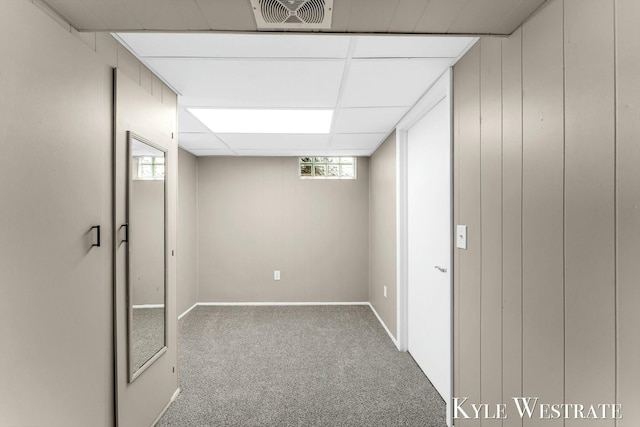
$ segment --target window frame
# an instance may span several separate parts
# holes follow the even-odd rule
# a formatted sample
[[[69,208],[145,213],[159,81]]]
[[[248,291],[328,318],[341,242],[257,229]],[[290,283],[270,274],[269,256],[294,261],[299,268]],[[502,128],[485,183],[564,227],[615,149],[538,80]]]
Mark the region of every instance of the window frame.
[[[166,173],[166,158],[162,156],[135,156],[135,180],[164,180]],[[148,177],[141,176],[140,170],[142,166],[151,166],[152,175]],[[156,170],[158,166],[162,166],[163,172],[162,178],[155,174]],[[141,163],[139,160],[143,158],[150,158],[152,159],[151,163]],[[162,162],[156,162],[156,159],[163,159]]]
[[[315,179],[338,180],[357,180],[357,157],[353,156],[305,156],[303,157],[298,157],[298,175],[300,179]],[[315,175],[315,166],[328,166],[330,165],[335,165],[339,167],[339,175],[335,176],[325,175]],[[342,166],[353,166],[353,176],[348,176],[342,175]],[[312,175],[302,175],[302,165],[310,165],[311,169]],[[335,162],[323,161],[316,161],[316,159],[336,159],[339,160]],[[339,161],[342,159],[350,159],[352,162],[347,162]],[[302,162],[306,158],[313,159],[310,161]]]

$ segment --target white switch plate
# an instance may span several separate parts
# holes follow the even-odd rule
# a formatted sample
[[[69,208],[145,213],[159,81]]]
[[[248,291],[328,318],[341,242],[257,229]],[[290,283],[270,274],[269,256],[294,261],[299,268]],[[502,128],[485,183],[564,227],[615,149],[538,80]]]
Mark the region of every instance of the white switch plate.
[[[387,286],[385,286],[387,285],[383,286],[383,293],[384,297],[387,297]]]
[[[457,225],[456,232],[456,244],[457,248],[463,249],[467,249],[467,226],[465,225]]]
[[[280,271],[279,270],[275,270],[274,273],[274,279],[275,281],[279,281],[281,277]]]

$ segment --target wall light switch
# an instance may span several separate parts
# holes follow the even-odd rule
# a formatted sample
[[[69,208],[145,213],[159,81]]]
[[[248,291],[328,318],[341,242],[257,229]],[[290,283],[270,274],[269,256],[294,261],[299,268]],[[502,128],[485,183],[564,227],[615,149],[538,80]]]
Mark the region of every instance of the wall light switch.
[[[279,281],[281,277],[280,271],[279,270],[275,270],[274,273],[274,279],[275,281]]]
[[[457,225],[456,232],[456,244],[457,248],[463,249],[467,249],[467,226],[465,225]]]
[[[387,286],[385,286],[387,285],[383,286],[383,293],[384,297],[387,297]]]

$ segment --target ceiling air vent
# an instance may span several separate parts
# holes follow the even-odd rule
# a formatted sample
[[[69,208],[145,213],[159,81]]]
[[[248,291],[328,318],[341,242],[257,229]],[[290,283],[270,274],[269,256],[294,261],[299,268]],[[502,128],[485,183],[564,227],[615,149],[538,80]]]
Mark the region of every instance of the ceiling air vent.
[[[258,29],[282,29],[297,30],[330,29],[333,0],[251,0],[252,5]]]

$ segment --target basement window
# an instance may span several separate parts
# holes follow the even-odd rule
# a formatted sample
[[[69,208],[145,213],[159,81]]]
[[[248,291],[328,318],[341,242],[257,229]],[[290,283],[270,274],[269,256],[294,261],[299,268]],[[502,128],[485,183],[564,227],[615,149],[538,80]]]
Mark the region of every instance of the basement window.
[[[141,157],[135,157],[137,172],[135,176],[140,180],[163,180],[165,173],[165,160],[164,156],[153,157],[151,156],[143,156]]]
[[[306,179],[356,179],[356,158],[352,157],[301,157],[299,160],[299,174],[301,178]]]

